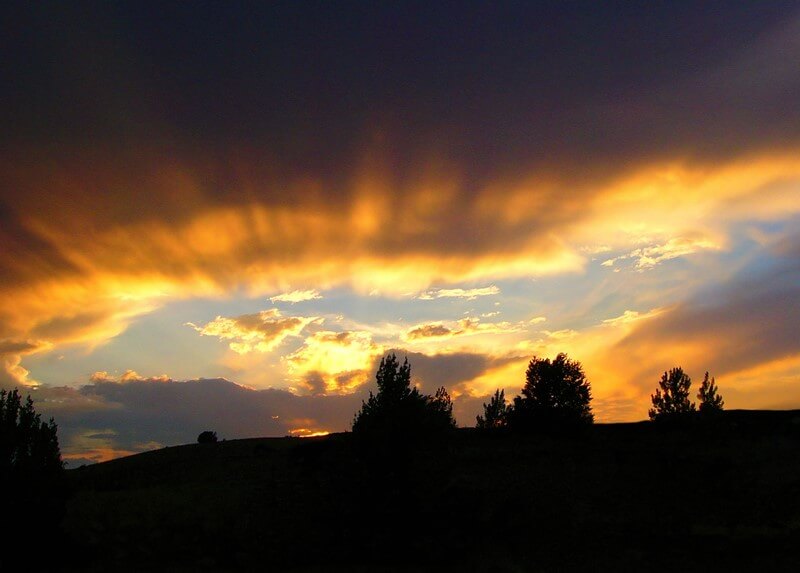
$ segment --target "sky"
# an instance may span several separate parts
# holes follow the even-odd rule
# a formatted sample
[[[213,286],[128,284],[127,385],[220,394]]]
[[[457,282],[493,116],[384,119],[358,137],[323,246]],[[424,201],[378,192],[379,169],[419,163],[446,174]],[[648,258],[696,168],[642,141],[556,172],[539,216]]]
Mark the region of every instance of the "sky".
[[[496,387],[517,395],[530,359],[565,353],[582,364],[591,384],[597,422],[644,420],[661,372],[680,365],[698,385],[707,370],[715,378],[728,408],[800,408],[800,9],[795,2],[442,2],[323,2],[3,3],[0,72],[5,81],[0,109],[0,388],[20,387],[34,397],[38,411],[57,420],[62,453],[73,465],[191,441],[208,428],[226,439],[345,431],[373,384],[377,363],[390,351],[410,360],[414,382],[424,393],[447,388],[460,426],[471,426]]]

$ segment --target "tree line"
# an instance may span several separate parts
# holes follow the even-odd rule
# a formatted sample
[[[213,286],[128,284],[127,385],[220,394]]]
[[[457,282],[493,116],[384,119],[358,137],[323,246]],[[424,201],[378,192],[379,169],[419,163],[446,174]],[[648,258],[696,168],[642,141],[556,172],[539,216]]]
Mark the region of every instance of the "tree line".
[[[498,388],[488,402],[483,404],[483,414],[476,417],[476,428],[489,432],[502,429],[521,431],[575,428],[594,423],[591,386],[580,362],[571,359],[563,352],[552,359],[533,356],[527,367],[524,385],[519,395],[507,402],[504,390]],[[393,434],[403,432],[422,433],[456,427],[451,399],[443,386],[431,396],[422,394],[411,383],[411,367],[406,358],[402,365],[394,353],[382,359],[376,375],[378,392],[369,396],[355,416],[352,425],[354,434]],[[715,381],[707,371],[697,394],[697,405],[690,398],[691,378],[678,366],[663,374],[651,399],[652,406],[648,412],[650,419],[657,422],[683,420],[695,416],[710,417],[723,410],[724,402]]]

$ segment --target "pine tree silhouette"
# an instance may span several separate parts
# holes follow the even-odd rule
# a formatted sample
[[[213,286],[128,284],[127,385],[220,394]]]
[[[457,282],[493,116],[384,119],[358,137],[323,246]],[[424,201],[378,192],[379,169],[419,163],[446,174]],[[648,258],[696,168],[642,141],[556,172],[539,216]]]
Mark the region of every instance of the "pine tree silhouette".
[[[506,427],[507,423],[507,418],[510,406],[505,400],[504,390],[497,389],[495,393],[488,404],[483,403],[484,412],[483,416],[479,415],[476,418],[476,428],[486,430],[497,429]]]
[[[718,392],[718,388],[713,377],[709,381],[709,372],[706,372],[702,383],[697,395],[699,405],[698,409],[701,414],[705,415],[717,413],[723,411],[724,405],[724,401],[722,397]]]
[[[691,378],[678,366],[663,374],[659,382],[659,387],[651,397],[653,407],[648,412],[651,420],[674,420],[686,417],[696,411],[695,405],[689,400],[689,391],[691,384]]]

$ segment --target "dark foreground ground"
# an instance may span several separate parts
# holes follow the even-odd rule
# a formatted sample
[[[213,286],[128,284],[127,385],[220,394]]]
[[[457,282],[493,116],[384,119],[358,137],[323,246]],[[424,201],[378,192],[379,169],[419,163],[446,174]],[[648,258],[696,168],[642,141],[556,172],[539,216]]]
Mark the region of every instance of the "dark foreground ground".
[[[311,439],[256,439],[169,448],[67,472],[72,491],[63,524],[64,555],[58,567],[101,571],[198,570],[339,571],[800,571],[800,412],[733,412],[716,424],[668,429],[647,423],[598,425],[577,436],[486,436],[467,429],[421,445],[363,446],[347,434]]]

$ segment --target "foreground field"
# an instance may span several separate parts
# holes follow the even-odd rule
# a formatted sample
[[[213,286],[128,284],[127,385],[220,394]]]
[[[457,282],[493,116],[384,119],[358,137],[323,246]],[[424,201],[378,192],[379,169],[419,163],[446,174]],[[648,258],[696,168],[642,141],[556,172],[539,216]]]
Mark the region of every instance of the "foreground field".
[[[236,440],[215,444],[174,447],[69,471],[72,492],[64,522],[69,568],[102,570],[433,571],[728,571],[732,570],[795,571],[800,560],[800,412],[729,412],[718,425],[687,428],[661,428],[648,423],[596,425],[583,434],[568,436],[486,436],[467,429],[425,444],[363,445],[347,434],[301,440],[294,438]]]

